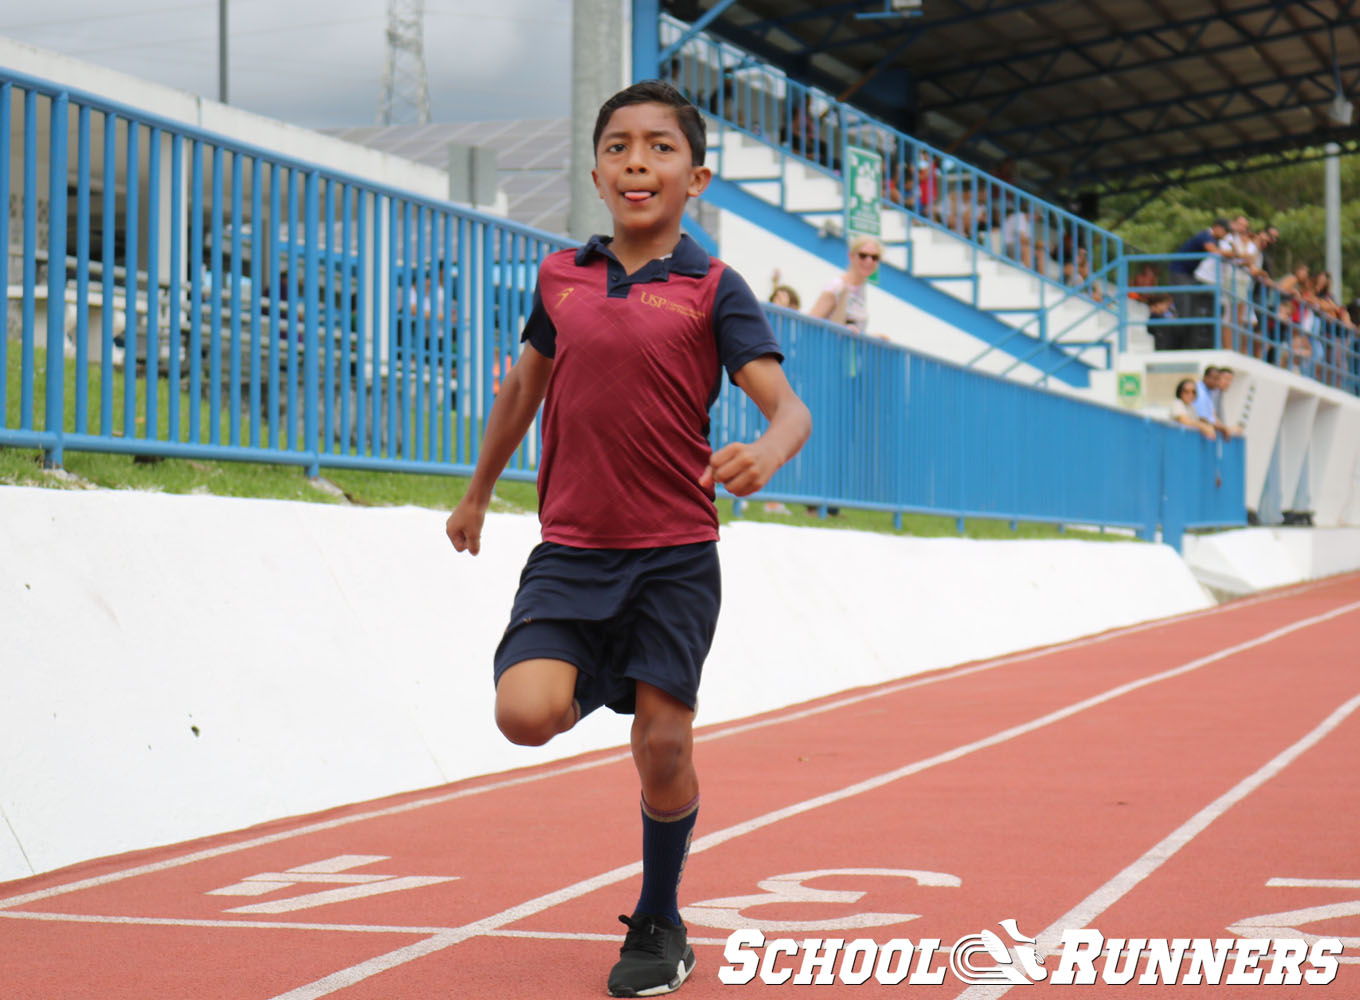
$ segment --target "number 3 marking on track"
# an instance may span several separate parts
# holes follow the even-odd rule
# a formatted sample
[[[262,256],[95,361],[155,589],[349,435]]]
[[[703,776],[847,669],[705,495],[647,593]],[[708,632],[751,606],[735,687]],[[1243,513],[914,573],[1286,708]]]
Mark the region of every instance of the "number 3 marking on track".
[[[866,894],[861,891],[819,889],[804,885],[804,881],[831,876],[881,877],[908,878],[922,886],[956,887],[962,884],[959,877],[944,873],[926,871],[870,868],[846,868],[808,871],[773,876],[757,883],[762,893],[705,900],[682,909],[683,919],[688,923],[729,930],[753,928],[766,932],[796,932],[867,928],[907,922],[919,918],[919,913],[857,913],[831,919],[813,920],[759,920],[743,914],[743,909],[773,904],[828,904],[857,902]]]

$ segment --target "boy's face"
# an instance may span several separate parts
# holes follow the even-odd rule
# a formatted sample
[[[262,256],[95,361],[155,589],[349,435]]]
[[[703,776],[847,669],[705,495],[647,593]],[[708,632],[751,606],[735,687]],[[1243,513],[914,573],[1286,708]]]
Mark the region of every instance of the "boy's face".
[[[678,225],[688,198],[700,196],[712,175],[708,167],[691,165],[692,152],[672,108],[658,103],[627,105],[614,112],[603,130],[597,149],[592,179],[615,224],[615,235],[661,233]]]

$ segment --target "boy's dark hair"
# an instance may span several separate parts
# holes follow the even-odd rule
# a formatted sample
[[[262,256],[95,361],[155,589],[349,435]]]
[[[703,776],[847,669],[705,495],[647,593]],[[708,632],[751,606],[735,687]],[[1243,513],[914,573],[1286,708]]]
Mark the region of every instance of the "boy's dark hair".
[[[700,113],[688,99],[668,83],[653,79],[637,83],[613,95],[600,108],[594,128],[592,147],[597,150],[601,136],[614,112],[623,107],[646,103],[658,103],[673,108],[682,133],[690,146],[692,165],[699,166],[703,164],[706,154],[706,127]]]

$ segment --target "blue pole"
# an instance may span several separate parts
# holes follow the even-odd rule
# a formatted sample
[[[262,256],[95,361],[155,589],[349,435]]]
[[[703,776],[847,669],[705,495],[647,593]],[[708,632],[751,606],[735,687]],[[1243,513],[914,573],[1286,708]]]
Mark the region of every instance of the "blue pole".
[[[7,286],[9,281],[9,234],[10,156],[0,157],[0,206],[4,207],[0,214],[0,248],[4,248],[4,280]],[[0,338],[0,427],[7,426],[8,342],[8,332]],[[6,82],[0,85],[0,136],[8,137],[10,133],[12,84]],[[4,322],[8,326],[8,298],[6,296]]]
[[[251,222],[251,270],[252,292],[250,320],[250,335],[251,347],[249,380],[250,446],[260,447],[261,435],[262,325],[263,267],[264,241],[262,235],[263,209],[263,164],[259,157],[252,157]]]
[[[356,192],[355,208],[356,255],[354,264],[355,274],[355,318],[354,322],[355,352],[354,382],[355,386],[354,431],[357,454],[367,453],[367,418],[366,373],[367,308],[366,291],[368,286],[366,273],[368,230],[366,222],[367,214],[367,194],[361,189]]]
[[[189,323],[189,384],[188,388],[189,410],[188,440],[197,443],[202,439],[201,397],[202,393],[202,327],[203,321],[202,276],[203,228],[202,219],[203,197],[203,166],[202,143],[196,140],[192,148],[189,206],[190,232],[187,259],[190,278]]]
[[[314,170],[307,173],[305,190],[306,208],[305,237],[306,245],[304,270],[305,290],[304,294],[305,326],[303,351],[304,373],[304,451],[313,457],[307,468],[307,475],[311,478],[319,477],[318,444],[318,312],[319,307],[318,268],[319,174]]]
[[[33,430],[34,380],[35,353],[34,346],[36,264],[37,174],[37,126],[36,92],[30,90],[25,93],[24,139],[23,261],[22,282],[23,286],[21,344],[20,429]]]
[[[214,444],[221,444],[222,373],[221,314],[224,288],[222,235],[224,210],[223,175],[223,149],[215,146],[212,157],[210,283],[211,299],[209,303],[209,440]]]
[[[140,182],[139,123],[129,120],[127,124],[126,163],[126,192],[124,278],[124,308],[125,318],[124,341],[124,437],[137,438],[136,417],[137,359],[139,353],[137,312],[140,259],[138,245],[139,206],[138,197]]]
[[[279,224],[281,208],[280,169],[276,163],[270,166],[270,206],[267,239],[267,248],[269,256],[270,318],[271,345],[269,358],[268,411],[268,440],[270,449],[279,448],[279,393],[280,357],[285,342],[282,320],[282,301],[285,293],[281,281],[281,270],[282,249],[279,244]],[[256,254],[264,252],[264,247],[257,247]]]
[[[82,105],[79,110],[78,123],[77,210],[77,240],[76,391],[76,411],[74,427],[76,433],[88,433],[88,299],[90,215],[90,109]],[[8,135],[8,129],[0,123],[0,135]],[[6,246],[4,234],[0,232],[0,246]],[[0,374],[4,371],[3,357],[0,355]],[[0,395],[0,414],[4,411],[3,397]],[[0,204],[7,204],[7,198],[0,196]]]
[[[104,119],[103,192],[101,221],[102,237],[101,260],[102,281],[101,362],[100,385],[101,398],[100,433],[106,437],[114,433],[113,414],[113,323],[116,258],[115,240],[116,226],[115,220],[117,183],[116,170],[116,116],[109,114]]]
[[[152,126],[149,131],[147,225],[147,268],[148,280],[146,354],[146,398],[145,437],[153,440],[158,437],[159,339],[159,263],[160,191],[162,132],[158,126]]]
[[[171,145],[170,211],[169,312],[168,346],[169,350],[168,381],[167,389],[168,419],[167,437],[171,441],[180,441],[180,397],[182,338],[180,305],[183,262],[183,240],[181,229],[183,222],[183,162],[182,137],[172,133]]]
[[[229,433],[230,445],[239,446],[241,442],[241,362],[242,344],[241,303],[243,203],[243,182],[240,154],[234,152],[231,157],[231,226],[229,292],[229,346],[230,356],[228,365]]]
[[[63,93],[52,100],[50,108],[50,130],[48,264],[48,292],[46,382],[46,412],[45,429],[56,436],[56,442],[44,449],[44,466],[59,467],[62,461],[62,441],[64,410],[64,361],[65,323],[67,176],[67,123],[68,97]]]
[[[634,81],[653,79],[659,75],[659,57],[660,5],[658,0],[633,0],[632,25],[632,64]]]

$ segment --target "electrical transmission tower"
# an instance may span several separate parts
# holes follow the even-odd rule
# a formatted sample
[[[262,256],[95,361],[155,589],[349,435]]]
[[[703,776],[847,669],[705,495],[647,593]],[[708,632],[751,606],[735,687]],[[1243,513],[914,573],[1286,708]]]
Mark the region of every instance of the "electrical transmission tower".
[[[423,44],[424,0],[387,0],[386,59],[378,121],[382,125],[410,122],[425,124],[431,121],[428,80]]]

